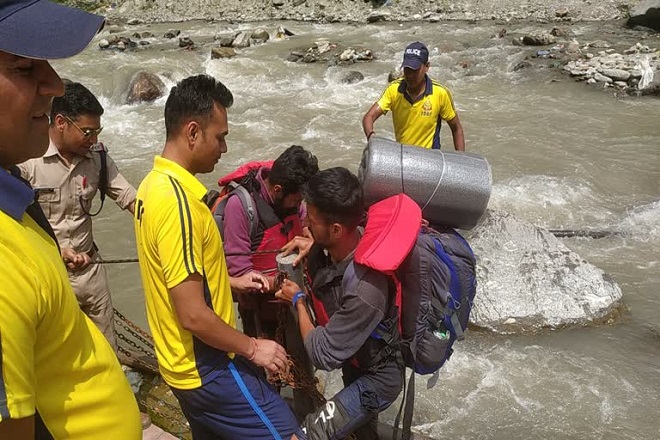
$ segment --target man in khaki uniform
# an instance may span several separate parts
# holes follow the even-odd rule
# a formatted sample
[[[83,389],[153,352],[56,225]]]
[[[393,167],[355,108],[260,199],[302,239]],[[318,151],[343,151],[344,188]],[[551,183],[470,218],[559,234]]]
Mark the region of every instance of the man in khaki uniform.
[[[65,86],[65,95],[53,100],[49,128],[50,146],[43,157],[29,160],[19,165],[23,177],[30,182],[36,193],[38,201],[55,232],[69,273],[69,278],[81,308],[102,332],[117,352],[117,345],[114,331],[113,310],[105,268],[100,264],[89,264],[99,259],[92,232],[92,202],[99,188],[101,177],[101,153],[89,148],[98,143],[98,135],[101,131],[101,116],[104,110],[94,95],[80,83],[68,82]],[[106,154],[107,182],[106,194],[122,208],[133,213],[136,191],[119,172],[113,160]]]

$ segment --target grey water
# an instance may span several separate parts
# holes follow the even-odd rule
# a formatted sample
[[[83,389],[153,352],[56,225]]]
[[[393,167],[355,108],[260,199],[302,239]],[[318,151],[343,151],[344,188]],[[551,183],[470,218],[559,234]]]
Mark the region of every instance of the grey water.
[[[588,261],[602,268],[621,285],[627,310],[613,325],[558,330],[518,336],[471,333],[441,372],[439,384],[430,391],[424,390],[425,380],[419,379],[414,425],[435,438],[472,439],[660,439],[660,123],[660,100],[615,97],[613,90],[605,91],[572,81],[553,69],[512,70],[532,49],[513,46],[510,38],[494,37],[505,26],[512,36],[537,28],[533,24],[471,23],[392,23],[373,25],[290,23],[233,24],[196,22],[132,27],[127,32],[150,30],[159,37],[168,29],[179,28],[199,45],[196,51],[179,50],[175,40],[151,39],[152,45],[130,53],[101,52],[94,43],[80,56],[54,64],[63,76],[86,83],[99,97],[105,108],[103,140],[126,177],[136,186],[152,166],[153,156],[160,153],[164,140],[163,112],[165,97],[149,104],[124,105],[125,90],[132,74],[143,69],[160,75],[169,87],[191,74],[208,73],[223,81],[234,93],[236,103],[229,111],[228,149],[213,173],[200,178],[211,189],[219,177],[248,160],[275,158],[288,145],[300,144],[317,154],[322,167],[342,165],[356,171],[364,144],[360,118],[386,86],[387,73],[398,66],[403,48],[414,39],[426,42],[431,50],[431,75],[450,88],[466,132],[467,150],[485,156],[493,168],[493,192],[489,205],[550,229],[605,229],[623,231],[622,235],[604,239],[565,239],[565,243]],[[105,259],[136,256],[131,217],[110,203],[95,221],[95,237]],[[347,46],[367,47],[376,55],[375,61],[345,67],[285,62],[287,54],[323,38]],[[132,263],[107,265],[115,305],[124,315],[147,327],[138,267]],[[237,30],[263,28],[272,33],[282,24],[295,33],[295,37],[241,50],[233,59],[210,60],[214,34],[228,35]],[[637,41],[631,35],[617,36],[617,23],[582,23],[571,27],[579,41],[628,38],[631,46]],[[366,79],[350,86],[339,81],[345,70],[359,70]],[[379,136],[392,137],[391,119],[384,117],[375,125]],[[443,148],[452,148],[451,133],[443,127]],[[383,418],[391,420],[395,413],[392,407]],[[644,43],[660,47],[659,38]]]

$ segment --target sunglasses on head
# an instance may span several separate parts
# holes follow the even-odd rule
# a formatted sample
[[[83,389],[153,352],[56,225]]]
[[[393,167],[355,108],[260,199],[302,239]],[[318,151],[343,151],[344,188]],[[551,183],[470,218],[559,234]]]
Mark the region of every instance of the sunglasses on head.
[[[66,116],[63,116],[71,123],[82,133],[84,138],[89,138],[95,135],[97,136],[102,132],[103,128],[104,127],[100,127],[97,129],[92,129],[88,128],[84,129],[77,125],[70,117]]]

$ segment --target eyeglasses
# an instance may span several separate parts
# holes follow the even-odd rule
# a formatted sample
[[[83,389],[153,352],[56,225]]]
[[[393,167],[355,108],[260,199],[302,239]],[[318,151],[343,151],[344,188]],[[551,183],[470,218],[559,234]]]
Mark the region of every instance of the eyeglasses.
[[[84,138],[89,138],[95,135],[97,136],[102,132],[103,128],[104,127],[100,127],[97,129],[91,129],[89,128],[83,129],[74,122],[70,117],[66,116],[64,116],[67,120],[73,124],[83,135]]]

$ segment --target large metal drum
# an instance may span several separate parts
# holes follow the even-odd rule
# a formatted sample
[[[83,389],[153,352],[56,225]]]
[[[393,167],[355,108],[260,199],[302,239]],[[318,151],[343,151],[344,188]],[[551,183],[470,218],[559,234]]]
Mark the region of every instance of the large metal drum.
[[[492,182],[491,169],[486,159],[478,155],[471,153],[436,150],[404,145],[390,140],[372,137],[364,151],[358,173],[368,206],[383,199],[403,192],[417,202],[422,209],[423,217],[432,224],[462,229],[470,229],[475,226],[485,211],[490,197]]]

